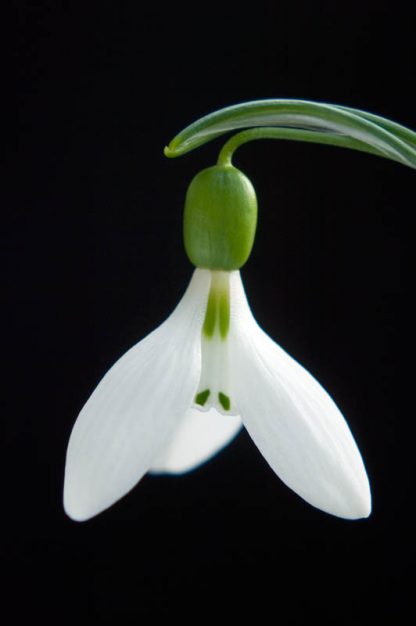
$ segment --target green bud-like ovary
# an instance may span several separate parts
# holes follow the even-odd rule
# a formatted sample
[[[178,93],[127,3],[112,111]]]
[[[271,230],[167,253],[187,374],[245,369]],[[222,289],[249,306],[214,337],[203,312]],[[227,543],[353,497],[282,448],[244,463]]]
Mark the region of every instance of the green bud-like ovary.
[[[255,191],[249,179],[240,171],[232,166],[215,165],[198,173],[192,181],[187,191],[184,216],[184,242],[186,252],[190,260],[196,267],[229,271],[238,269],[248,260],[254,241],[257,219],[257,201]]]

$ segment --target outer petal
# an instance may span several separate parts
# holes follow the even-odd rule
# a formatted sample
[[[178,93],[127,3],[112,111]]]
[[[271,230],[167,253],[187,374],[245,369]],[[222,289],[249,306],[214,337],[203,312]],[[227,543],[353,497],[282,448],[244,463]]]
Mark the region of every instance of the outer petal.
[[[232,330],[230,353],[236,401],[244,423],[250,435],[267,461],[283,482],[311,504],[329,513],[346,518],[354,519],[369,516],[371,509],[371,498],[368,480],[361,456],[346,422],[337,407],[327,393],[314,378],[261,330],[253,318],[246,300],[239,273],[235,272],[231,282]]]
[[[64,493],[64,506],[68,515],[78,521],[86,520],[107,508],[129,491],[141,478],[149,468],[154,458],[171,437],[175,427],[191,405],[199,380],[201,365],[201,352],[200,339],[210,284],[210,273],[206,270],[196,270],[185,294],[172,315],[157,329],[122,356],[104,377],[83,408],[74,426],[69,442],[66,461]]]
[[[241,417],[233,415],[225,415],[218,413],[214,408],[207,411],[201,411],[197,409],[190,409],[182,419],[175,431],[172,439],[155,461],[150,471],[154,473],[164,473],[181,474],[194,469],[211,458],[230,442],[240,430],[242,426]]]

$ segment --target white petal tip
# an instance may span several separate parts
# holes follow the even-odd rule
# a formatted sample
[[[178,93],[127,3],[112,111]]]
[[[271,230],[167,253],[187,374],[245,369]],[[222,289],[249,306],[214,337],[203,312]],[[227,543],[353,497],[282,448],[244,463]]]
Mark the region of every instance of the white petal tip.
[[[66,515],[74,521],[79,522],[84,522],[98,515],[107,509],[121,498],[125,493],[112,490],[103,491],[102,485],[89,481],[87,476],[82,477],[74,475],[75,472],[67,471],[64,482],[63,497],[63,507]]]
[[[349,494],[349,498],[343,497],[338,498],[333,502],[328,501],[326,504],[317,507],[325,512],[340,518],[351,520],[356,520],[368,518],[371,514],[372,510],[371,494],[368,484],[359,492]]]
[[[89,515],[79,514],[78,512],[70,510],[66,507],[64,505],[64,509],[66,514],[72,521],[79,522],[83,522],[88,521],[92,517],[94,517]]]
[[[65,488],[64,491],[64,500],[63,504],[66,515],[74,521],[79,522],[83,522],[88,520],[100,513],[103,509],[103,507],[94,507],[92,502],[88,502],[75,494],[69,494]]]
[[[345,518],[348,519],[355,520],[368,518],[371,514],[372,510],[371,500],[372,499],[368,498],[364,499],[351,508],[350,514]]]

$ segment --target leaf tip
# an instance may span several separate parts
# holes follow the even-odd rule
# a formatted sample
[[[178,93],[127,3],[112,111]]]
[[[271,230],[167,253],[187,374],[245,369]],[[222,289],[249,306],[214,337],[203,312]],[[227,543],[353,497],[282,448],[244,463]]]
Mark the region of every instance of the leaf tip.
[[[174,158],[176,155],[176,151],[168,146],[165,146],[164,149],[164,155],[168,158]]]

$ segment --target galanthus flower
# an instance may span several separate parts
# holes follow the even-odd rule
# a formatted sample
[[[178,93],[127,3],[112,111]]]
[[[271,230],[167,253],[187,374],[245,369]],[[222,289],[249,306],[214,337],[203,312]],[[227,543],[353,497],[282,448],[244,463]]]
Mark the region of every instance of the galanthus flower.
[[[371,512],[370,488],[362,458],[347,423],[335,403],[317,380],[270,338],[256,323],[246,298],[240,272],[252,249],[257,221],[257,202],[254,188],[246,176],[231,164],[231,153],[239,144],[234,137],[220,155],[218,164],[197,174],[187,191],[184,219],[184,241],[187,254],[195,269],[186,292],[169,318],[118,360],[103,378],[79,414],[69,441],[65,471],[64,504],[67,514],[76,521],[86,520],[108,508],[133,488],[148,472],[178,474],[194,469],[211,458],[232,440],[243,426],[267,462],[281,480],[307,502],[327,513],[347,519],[366,518]],[[364,149],[368,123],[364,115],[355,122],[358,131],[349,133],[354,145],[329,133],[334,126],[334,115],[341,115],[344,129],[355,114],[337,109],[330,114],[325,135],[317,133],[316,141]],[[270,125],[272,108],[279,116],[281,101],[248,104],[243,120],[240,107],[235,115],[235,128],[245,125],[249,116],[255,125],[260,125],[262,112]],[[230,128],[219,115],[202,128],[194,124],[182,144],[199,146],[207,135],[217,136]],[[385,126],[376,132],[370,151],[403,161],[409,155],[383,136]],[[302,126],[312,129],[314,106],[301,112]],[[308,134],[324,127],[321,120],[314,130],[302,131],[302,140],[311,140]],[[241,133],[241,143],[260,136],[258,128],[255,135]],[[294,122],[287,112],[287,103],[282,114],[286,126]],[[278,131],[286,138],[287,127]],[[276,129],[266,129],[272,137]]]

